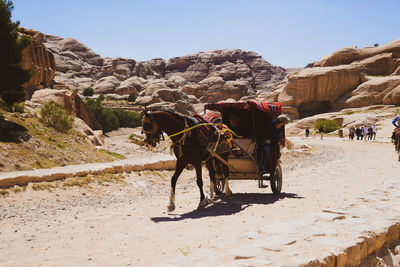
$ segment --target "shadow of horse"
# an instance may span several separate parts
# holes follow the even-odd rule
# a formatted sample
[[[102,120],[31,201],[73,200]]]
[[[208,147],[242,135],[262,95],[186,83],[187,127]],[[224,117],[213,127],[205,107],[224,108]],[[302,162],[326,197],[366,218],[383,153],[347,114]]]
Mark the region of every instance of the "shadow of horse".
[[[187,219],[198,219],[206,217],[211,217],[231,215],[238,213],[247,208],[253,204],[259,204],[268,205],[285,198],[293,198],[302,199],[303,197],[297,195],[292,193],[282,193],[278,195],[271,194],[253,193],[239,193],[230,195],[229,197],[223,195],[216,197],[212,205],[209,206],[202,210],[195,210],[187,213],[181,214],[169,214],[170,216],[159,217],[155,217],[151,218],[152,221],[157,223],[160,222],[172,222],[179,221]]]
[[[10,121],[0,118],[0,141],[3,142],[8,142],[21,143],[29,140],[31,137],[27,132],[29,131],[24,127],[20,125]]]

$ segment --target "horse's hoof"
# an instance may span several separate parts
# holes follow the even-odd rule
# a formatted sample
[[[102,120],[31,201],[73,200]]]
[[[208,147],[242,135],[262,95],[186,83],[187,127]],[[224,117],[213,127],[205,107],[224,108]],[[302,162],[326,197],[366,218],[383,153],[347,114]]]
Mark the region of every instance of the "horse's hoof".
[[[232,195],[232,191],[231,190],[227,190],[229,191],[226,191],[226,196],[231,196]]]
[[[198,208],[198,210],[201,210],[207,208],[205,207],[209,204],[209,200],[210,199],[206,198],[200,202]]]
[[[175,206],[172,202],[171,204],[169,204],[167,208],[168,208],[168,212],[171,212],[175,210]]]

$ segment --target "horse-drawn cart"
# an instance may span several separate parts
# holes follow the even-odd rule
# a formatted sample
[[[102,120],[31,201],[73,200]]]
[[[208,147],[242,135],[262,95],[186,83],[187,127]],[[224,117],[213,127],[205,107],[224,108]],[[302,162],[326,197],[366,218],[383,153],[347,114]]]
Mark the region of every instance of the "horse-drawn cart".
[[[279,163],[280,153],[278,144],[271,144],[271,153],[266,165],[264,173],[260,169],[260,165],[262,154],[260,151],[260,144],[259,140],[263,134],[260,128],[273,127],[272,122],[277,116],[281,114],[281,108],[280,103],[272,103],[247,101],[249,102],[222,102],[205,105],[205,109],[221,112],[223,123],[234,129],[230,123],[231,116],[236,116],[240,119],[242,126],[237,128],[241,131],[234,134],[231,141],[232,145],[232,153],[228,156],[229,176],[228,180],[257,180],[260,188],[266,187],[265,182],[270,181],[271,190],[275,194],[280,194],[282,186],[282,171]],[[216,175],[216,184],[219,190],[223,191],[225,183],[223,182],[225,178],[220,175]]]
[[[280,152],[279,145],[284,138],[279,141],[270,133],[277,133],[278,126],[273,124],[273,120],[279,121],[281,107],[279,103],[272,103],[248,101],[231,103],[221,102],[214,104],[206,104],[205,109],[219,111],[222,116],[222,124],[214,112],[219,122],[207,119],[207,114],[192,117],[165,110],[145,110],[142,120],[143,132],[146,136],[145,143],[155,147],[163,137],[164,131],[172,141],[171,148],[177,159],[175,171],[171,179],[171,187],[170,202],[168,206],[169,213],[175,209],[175,191],[177,179],[188,164],[192,165],[196,171],[197,183],[200,193],[199,209],[204,208],[214,200],[214,193],[225,191],[227,195],[231,194],[228,181],[236,179],[249,179],[258,180],[259,187],[265,187],[263,183],[269,180],[274,194],[280,193],[282,185],[282,172],[279,163]],[[203,190],[202,171],[202,162],[209,171],[210,181],[210,199],[206,198]],[[235,114],[241,123],[237,129],[229,122]],[[270,156],[262,158],[267,148]],[[236,132],[237,138],[230,138],[230,134]],[[260,153],[263,148],[264,152]]]

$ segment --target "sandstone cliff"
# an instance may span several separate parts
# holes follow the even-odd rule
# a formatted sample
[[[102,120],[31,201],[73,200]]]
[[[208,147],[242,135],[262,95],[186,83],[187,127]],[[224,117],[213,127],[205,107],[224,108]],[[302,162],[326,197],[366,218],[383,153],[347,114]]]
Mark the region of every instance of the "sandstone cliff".
[[[400,62],[400,38],[380,47],[369,47],[361,49],[354,47],[344,48],[337,51],[317,62],[308,64],[306,68],[296,72],[289,77],[287,82],[277,99],[293,117],[304,116],[344,108],[354,108],[378,104],[400,104],[400,82],[399,70]]]
[[[23,85],[28,94],[28,95],[32,95],[35,90],[47,87],[52,87],[55,76],[56,68],[55,60],[53,55],[41,42],[39,36],[39,32],[22,28],[19,28],[19,33],[27,35],[31,38],[31,44],[23,50],[23,55],[21,63],[23,69],[33,71],[33,75],[29,81]]]

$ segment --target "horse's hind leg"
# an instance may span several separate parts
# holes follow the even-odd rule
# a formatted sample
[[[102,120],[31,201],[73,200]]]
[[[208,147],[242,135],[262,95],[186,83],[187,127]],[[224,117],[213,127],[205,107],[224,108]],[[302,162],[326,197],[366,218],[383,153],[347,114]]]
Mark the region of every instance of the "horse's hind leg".
[[[173,212],[171,211],[175,210],[175,193],[176,183],[178,178],[182,172],[186,164],[183,160],[179,160],[179,158],[176,163],[176,167],[175,172],[172,177],[171,180],[171,181],[170,202],[167,208],[168,208],[168,212]]]
[[[215,172],[215,171],[212,164],[211,165],[211,161],[207,161],[206,165],[209,172],[210,180],[210,202],[213,202],[214,196],[214,190],[218,195],[217,191],[218,192],[220,193],[219,189],[216,187]]]
[[[198,163],[194,164],[193,164],[196,170],[197,182],[197,184],[199,188],[200,194],[200,202],[198,208],[198,209],[202,209],[206,207],[210,202],[208,198],[205,198],[204,192],[203,189],[202,173],[201,162]]]
[[[225,194],[228,196],[232,195],[232,192],[229,187],[229,183],[228,179],[229,175],[229,167],[225,165],[223,165],[223,169],[225,180]],[[225,155],[224,154],[224,158],[227,162],[228,160],[228,158],[229,154]]]

